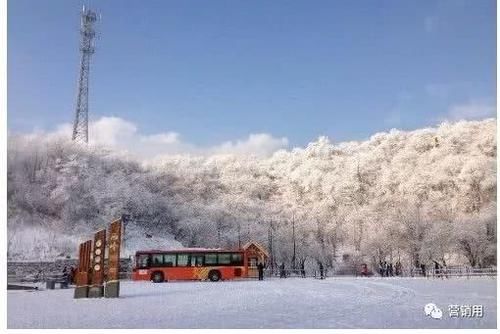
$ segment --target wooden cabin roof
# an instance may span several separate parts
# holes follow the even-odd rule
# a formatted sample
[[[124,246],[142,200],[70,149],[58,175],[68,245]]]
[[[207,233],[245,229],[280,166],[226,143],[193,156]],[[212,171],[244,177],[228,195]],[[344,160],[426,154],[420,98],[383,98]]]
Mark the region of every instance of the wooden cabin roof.
[[[252,246],[258,249],[258,251],[262,252],[266,257],[269,257],[269,255],[265,248],[261,246],[261,245],[256,242],[250,241],[252,242],[247,242],[243,247],[244,250],[246,250]]]

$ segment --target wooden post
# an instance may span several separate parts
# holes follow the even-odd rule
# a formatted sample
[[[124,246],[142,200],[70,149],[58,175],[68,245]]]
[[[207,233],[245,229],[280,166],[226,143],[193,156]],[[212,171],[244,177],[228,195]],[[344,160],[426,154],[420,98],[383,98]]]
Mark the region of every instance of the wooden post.
[[[108,273],[106,282],[105,293],[105,298],[115,298],[119,297],[119,290],[120,286],[119,277],[119,270],[121,239],[122,221],[119,219],[112,222],[109,228],[109,241],[108,248],[109,246],[108,259]]]
[[[94,237],[94,245],[92,265],[91,286],[90,284],[88,296],[90,298],[99,298],[104,296],[104,259],[106,243],[106,230],[104,229],[97,232]]]
[[[78,271],[76,274],[76,286],[74,294],[74,298],[87,298],[89,289],[89,279],[90,263],[92,247],[92,239],[80,244],[79,249],[79,260]]]

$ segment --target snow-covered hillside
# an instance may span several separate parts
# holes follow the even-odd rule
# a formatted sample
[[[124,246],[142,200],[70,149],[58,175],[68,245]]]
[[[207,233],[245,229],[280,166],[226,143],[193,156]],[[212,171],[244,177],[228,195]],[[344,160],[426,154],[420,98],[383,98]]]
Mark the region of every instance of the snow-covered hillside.
[[[267,158],[241,155],[218,155],[206,156],[172,155],[145,162],[97,146],[81,147],[45,135],[9,136],[8,167],[8,209],[9,257],[21,256],[23,247],[33,249],[34,254],[67,252],[67,240],[89,234],[122,214],[129,214],[139,228],[137,236],[148,234],[155,239],[177,240],[185,246],[233,247],[253,239],[268,247],[275,262],[321,261],[330,267],[347,258],[375,264],[380,260],[395,261],[400,258],[406,267],[436,261],[444,264],[465,263],[474,266],[487,266],[496,262],[496,119],[481,121],[444,123],[435,128],[379,133],[362,142],[334,143],[323,137],[303,148],[279,151]],[[41,243],[30,237],[20,237],[18,232],[31,227],[44,229],[40,236],[50,241],[52,233],[63,236],[48,244],[50,249],[38,252],[31,245]]]
[[[82,242],[93,238],[92,232],[87,230],[81,230],[80,233],[68,234],[58,233],[58,231],[40,227],[27,227],[20,229],[15,229],[9,232],[9,255],[8,260],[21,261],[52,261],[69,257],[76,258],[79,244]],[[123,241],[121,257],[129,257],[135,254],[136,250],[155,249],[159,249],[163,250],[184,248],[179,241],[174,240],[173,236],[168,234],[162,235],[150,235],[140,228],[134,225],[129,225],[126,230]]]
[[[121,257],[129,257],[135,254],[136,250],[153,250],[151,249],[161,250],[176,249],[183,248],[182,244],[178,241],[174,240],[173,236],[168,234],[162,235],[152,235],[145,232],[141,227],[134,224],[127,224],[123,239],[123,249]]]

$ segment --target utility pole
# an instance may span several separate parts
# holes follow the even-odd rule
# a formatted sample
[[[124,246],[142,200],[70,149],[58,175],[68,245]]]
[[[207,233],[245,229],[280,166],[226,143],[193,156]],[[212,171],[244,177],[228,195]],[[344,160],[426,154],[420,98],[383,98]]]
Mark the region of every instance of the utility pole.
[[[241,222],[239,219],[238,224],[238,249],[241,249]]]
[[[271,270],[271,274],[274,274],[274,267],[273,240],[273,230],[274,228],[272,219],[271,218],[270,223],[268,230],[268,244],[270,255]]]

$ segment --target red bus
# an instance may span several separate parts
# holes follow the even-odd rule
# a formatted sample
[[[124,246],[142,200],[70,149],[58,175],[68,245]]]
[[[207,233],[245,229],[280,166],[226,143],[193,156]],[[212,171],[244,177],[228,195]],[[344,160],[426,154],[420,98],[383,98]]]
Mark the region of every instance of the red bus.
[[[245,250],[229,250],[197,248],[162,251],[158,250],[144,251],[140,251],[136,252],[135,264],[132,275],[132,280],[150,280],[156,283],[175,280],[206,280],[215,281],[239,278],[243,278],[248,276],[248,261]]]

